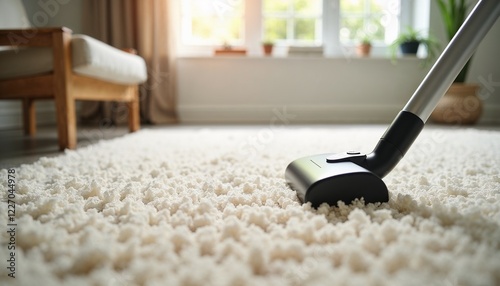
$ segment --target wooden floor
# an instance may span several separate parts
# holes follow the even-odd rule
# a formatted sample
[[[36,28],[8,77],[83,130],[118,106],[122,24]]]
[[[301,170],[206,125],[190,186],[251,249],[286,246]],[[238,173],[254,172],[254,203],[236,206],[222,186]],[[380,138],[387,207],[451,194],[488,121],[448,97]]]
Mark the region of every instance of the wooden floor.
[[[64,153],[58,150],[57,127],[55,126],[38,127],[36,135],[32,137],[25,135],[21,129],[7,130],[0,130],[0,169],[17,167],[23,164],[33,163],[42,157],[58,156]],[[127,134],[129,129],[125,126],[121,127],[84,127],[78,126],[78,147],[81,147],[96,143],[100,140],[115,138]]]

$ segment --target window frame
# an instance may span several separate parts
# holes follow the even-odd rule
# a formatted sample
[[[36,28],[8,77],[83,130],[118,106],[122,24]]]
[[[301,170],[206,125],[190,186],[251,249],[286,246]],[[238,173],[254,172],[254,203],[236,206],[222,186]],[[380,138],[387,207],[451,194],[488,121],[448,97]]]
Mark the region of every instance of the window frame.
[[[324,55],[328,57],[350,57],[354,56],[354,44],[342,44],[340,41],[340,0],[323,0],[322,23],[322,44],[324,51]],[[260,56],[263,54],[261,45],[263,33],[263,0],[243,0],[245,8],[244,17],[243,45],[239,46],[234,46],[239,48],[243,47],[247,49],[247,54],[251,56]],[[213,56],[213,50],[220,46],[214,45],[187,45],[182,42],[182,35],[179,35],[179,41],[177,41],[177,50],[179,56]],[[405,26],[414,26],[412,22],[413,17],[412,12],[412,5],[411,1],[400,0],[401,9],[399,17],[399,27],[400,32]],[[373,57],[388,57],[388,45],[374,44],[372,50]],[[275,47],[275,54],[278,56],[285,56],[288,46],[278,42]],[[180,20],[182,16],[182,2],[178,6]],[[179,25],[179,34],[182,30],[182,25]],[[220,0],[223,1],[232,1],[230,0]]]

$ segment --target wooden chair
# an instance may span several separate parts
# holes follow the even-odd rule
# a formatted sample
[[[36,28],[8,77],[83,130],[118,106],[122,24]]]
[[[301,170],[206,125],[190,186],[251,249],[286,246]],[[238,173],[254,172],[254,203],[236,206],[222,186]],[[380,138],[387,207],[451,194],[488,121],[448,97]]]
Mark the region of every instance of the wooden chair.
[[[75,149],[77,145],[75,100],[112,101],[121,101],[127,103],[129,110],[128,128],[132,132],[140,129],[138,83],[127,84],[112,82],[98,78],[74,73],[72,65],[72,31],[61,26],[60,28],[22,29],[16,29],[0,30],[0,46],[33,47],[51,47],[53,57],[53,70],[47,73],[4,79],[0,79],[0,99],[18,99],[22,101],[24,132],[29,135],[34,135],[36,131],[36,124],[34,100],[51,99],[55,100],[59,148],[62,150],[67,148]]]

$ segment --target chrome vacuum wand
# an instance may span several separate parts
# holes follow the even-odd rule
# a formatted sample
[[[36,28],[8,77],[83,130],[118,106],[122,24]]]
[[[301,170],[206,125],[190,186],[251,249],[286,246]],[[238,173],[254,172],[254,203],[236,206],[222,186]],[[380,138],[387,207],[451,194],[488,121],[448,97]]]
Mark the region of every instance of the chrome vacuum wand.
[[[439,100],[450,86],[482,40],[500,15],[500,0],[480,0],[469,15],[403,109],[397,116],[381,138],[374,150],[369,154],[363,154],[353,151],[335,154],[321,154],[298,159],[290,163],[285,172],[286,181],[296,192],[302,202],[311,202],[315,208],[324,202],[335,206],[339,200],[349,204],[352,200],[364,198],[365,203],[386,202],[389,198],[387,187],[381,179],[393,169],[408,150],[423,128],[425,123],[436,106]]]

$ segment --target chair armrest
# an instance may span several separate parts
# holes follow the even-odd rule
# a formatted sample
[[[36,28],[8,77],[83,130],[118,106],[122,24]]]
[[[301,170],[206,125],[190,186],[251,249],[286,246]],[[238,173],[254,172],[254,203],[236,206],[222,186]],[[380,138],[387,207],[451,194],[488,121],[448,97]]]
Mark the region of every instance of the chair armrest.
[[[53,46],[53,34],[58,33],[67,33],[71,34],[73,32],[71,30],[65,27],[56,27],[54,28],[42,28],[20,29],[0,29],[0,46],[12,46],[16,47],[21,46]]]

